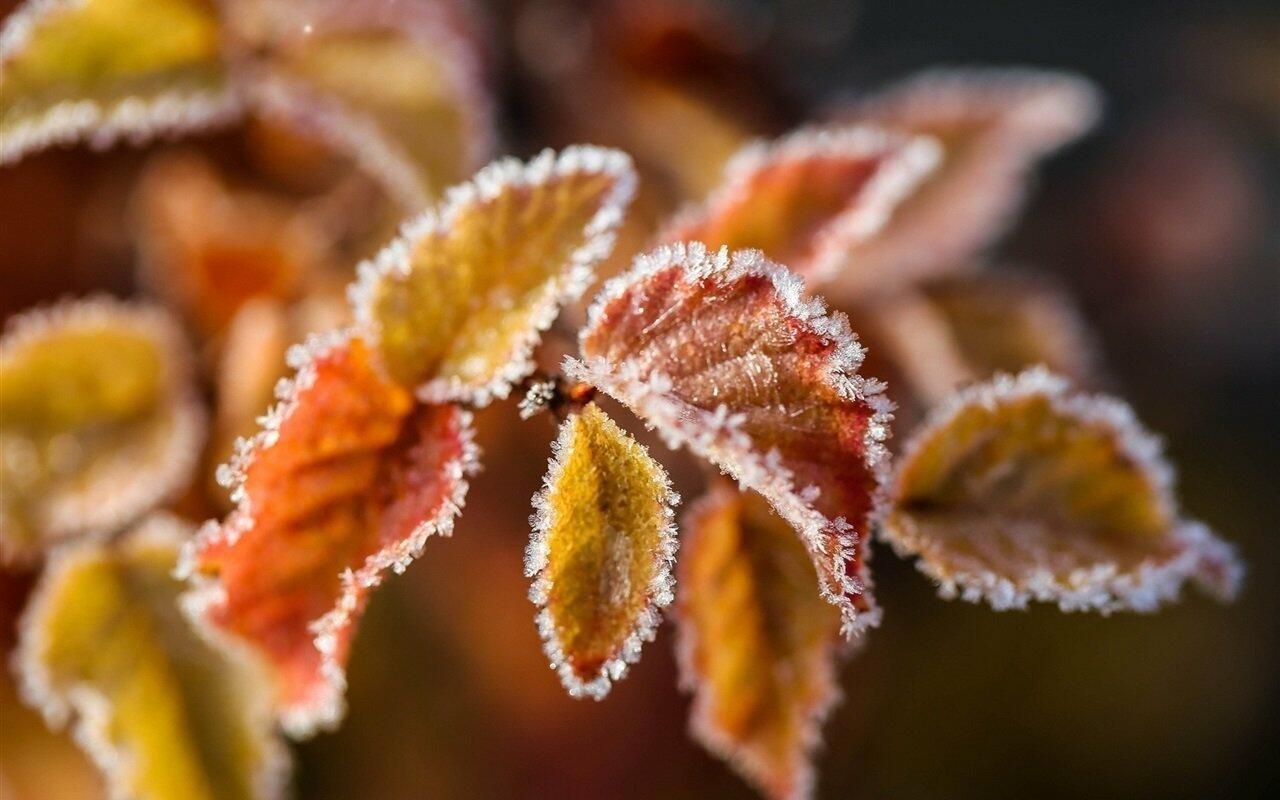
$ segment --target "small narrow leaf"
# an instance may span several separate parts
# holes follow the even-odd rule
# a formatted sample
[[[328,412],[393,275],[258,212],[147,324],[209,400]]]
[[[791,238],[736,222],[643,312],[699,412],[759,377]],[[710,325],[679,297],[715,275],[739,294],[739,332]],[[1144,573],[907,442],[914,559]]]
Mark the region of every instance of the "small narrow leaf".
[[[754,493],[741,493],[720,481],[694,506],[685,521],[677,609],[678,653],[682,685],[694,694],[690,731],[704,746],[730,763],[768,798],[809,798],[814,781],[813,755],[820,742],[821,723],[840,697],[835,675],[841,621],[838,612],[812,590],[816,576],[807,553],[792,529]]]
[[[214,3],[197,0],[30,0],[8,17],[0,34],[0,164],[14,162],[28,153],[50,146],[85,139],[94,147],[107,147],[122,137],[138,143],[165,132],[185,132],[232,119],[239,111],[238,102],[228,89],[220,57],[221,39]]]
[[[99,298],[32,311],[11,320],[0,346],[0,469],[4,487],[0,510],[0,554],[6,560],[29,558],[52,541],[72,536],[117,530],[185,486],[195,466],[204,434],[204,415],[192,383],[191,357],[175,323],[158,309]]]
[[[848,264],[826,291],[845,300],[962,267],[975,252],[989,244],[1006,229],[1022,202],[1029,174],[1035,162],[1086,132],[1099,117],[1098,91],[1083,78],[1066,74],[1028,70],[976,69],[922,73],[837,115],[842,122],[871,125],[935,138],[943,148],[941,165],[900,205],[884,230],[852,251]]]
[[[526,574],[534,579],[529,598],[540,608],[536,621],[550,661],[571,696],[603,699],[639,656],[643,642],[652,640],[660,618],[660,610],[672,600],[671,568],[677,546],[671,508],[679,502],[662,467],[596,405],[592,404],[563,422],[543,489],[534,499],[533,533],[526,559]]]
[[[259,114],[297,126],[353,157],[409,211],[419,211],[444,187],[462,179],[488,158],[493,146],[493,112],[472,41],[459,34],[445,3],[392,0],[231,0],[227,22],[236,31],[242,51],[240,87]]]
[[[183,552],[182,571],[195,576],[199,588],[187,600],[195,617],[248,642],[274,665],[277,675],[277,708],[285,728],[295,735],[307,735],[318,726],[335,724],[343,713],[344,668],[356,624],[368,595],[388,569],[403,571],[432,535],[449,535],[467,489],[467,476],[475,470],[477,453],[471,441],[470,414],[454,406],[419,406],[415,409],[407,392],[386,376],[371,349],[358,338],[340,335],[316,340],[290,354],[298,375],[277,389],[282,402],[267,417],[262,431],[246,442],[220,477],[239,506],[220,525],[212,521]]]
[[[264,194],[229,190],[209,163],[195,155],[156,158],[144,172],[133,200],[143,283],[190,319],[206,335],[218,335],[244,303],[255,298],[292,299],[323,270],[325,237],[306,215],[297,213],[287,202]]]
[[[486,167],[470,182],[451,190],[444,206],[416,218],[373,262],[362,266],[360,282],[352,293],[356,312],[371,341],[376,341],[393,375],[406,386],[418,386],[418,397],[427,402],[462,401],[480,405],[508,395],[512,386],[532,371],[531,352],[563,303],[578,297],[591,279],[593,266],[608,254],[636,181],[629,157],[618,151],[574,146],[557,155],[547,150],[526,165],[508,158]]]
[[[638,258],[632,271],[608,283],[592,308],[579,342],[584,361],[567,360],[566,371],[627,405],[672,446],[685,446],[716,464],[744,487],[759,491],[802,536],[815,562],[823,595],[843,611],[846,633],[852,635],[879,620],[864,563],[869,521],[887,465],[886,439],[893,405],[882,393],[883,385],[857,374],[864,355],[843,314],[828,315],[821,300],[803,298],[803,281],[754,251],[710,253],[697,243],[663,248]]]
[[[875,235],[890,217],[896,207],[932,169],[938,158],[938,146],[927,138],[903,136],[868,127],[801,130],[775,142],[753,144],[738,153],[727,165],[721,187],[701,206],[677,219],[660,237],[666,242],[699,241],[710,247],[755,248],[807,278],[825,281],[844,265],[851,249]]]
[[[105,773],[113,796],[154,800],[280,797],[288,772],[285,750],[273,734],[268,685],[259,669],[240,655],[205,642],[182,615],[176,603],[183,585],[171,576],[179,545],[192,532],[174,518],[161,516],[151,518],[112,546],[85,541],[55,554],[24,616],[15,662],[27,701],[42,710],[50,724],[60,727],[74,718],[76,738]]]
[[[969,388],[936,412],[907,445],[892,487],[892,505],[884,519],[883,534],[902,555],[919,555],[918,568],[939,582],[942,596],[987,601],[996,609],[1024,608],[1030,600],[1056,602],[1063,610],[1149,611],[1176,597],[1189,577],[1223,599],[1234,595],[1242,571],[1232,549],[1200,524],[1180,518],[1173,493],[1171,470],[1163,459],[1158,441],[1139,426],[1130,409],[1119,401],[1070,393],[1067,382],[1038,369]]]

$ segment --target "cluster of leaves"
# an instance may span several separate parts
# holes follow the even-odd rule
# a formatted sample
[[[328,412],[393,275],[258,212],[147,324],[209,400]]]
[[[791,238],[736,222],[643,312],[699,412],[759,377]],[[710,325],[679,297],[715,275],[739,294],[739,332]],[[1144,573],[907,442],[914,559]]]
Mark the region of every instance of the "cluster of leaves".
[[[24,617],[16,663],[25,698],[57,726],[74,717],[81,740],[123,797],[274,797],[286,780],[278,729],[300,738],[342,720],[346,662],[370,591],[452,529],[480,460],[471,413],[524,388],[525,416],[551,409],[561,421],[543,489],[535,496],[526,572],[547,657],[570,695],[602,699],[638,658],[674,600],[682,683],[693,696],[692,734],[770,797],[807,797],[821,722],[835,702],[838,665],[880,620],[868,558],[873,530],[939,584],[940,593],[1005,609],[1051,601],[1065,610],[1152,611],[1192,580],[1225,599],[1235,592],[1241,569],[1230,547],[1179,512],[1159,445],[1121,401],[1083,393],[1099,372],[1082,322],[1055,286],[986,269],[980,257],[1010,222],[1035,161],[1083,133],[1096,115],[1095,91],[1079,78],[1038,72],[980,71],[924,75],[813,126],[738,151],[703,201],[666,220],[641,254],[629,251],[628,210],[640,180],[662,171],[613,149],[584,146],[491,163],[424,211],[427,199],[490,146],[491,117],[479,75],[481,55],[450,3],[432,2],[36,0],[10,17],[0,40],[0,157],[9,162],[48,144],[193,131],[246,113],[314,135],[373,177],[409,221],[357,273],[345,301],[335,291],[350,244],[329,235],[338,203],[303,209],[227,188],[202,161],[174,157],[151,166],[137,191],[142,276],[168,308],[98,298],[31,312],[11,321],[0,352],[4,492],[0,552],[8,563],[44,564]],[[215,348],[209,373],[218,397],[210,454],[231,456],[216,473],[233,506],[199,530],[160,511],[196,474],[206,425],[191,354],[173,311]],[[617,400],[663,439],[719,472],[676,531],[675,494],[665,468],[595,400]],[[558,373],[539,372],[535,360],[543,335],[619,257],[631,264],[600,288]],[[614,64],[617,92],[638,91],[642,108],[714,110],[690,89],[631,80]],[[274,386],[288,341],[319,330],[287,355],[294,374]],[[665,163],[667,186],[698,184],[680,164]],[[891,468],[890,429],[910,429]],[[876,350],[874,364],[851,328],[851,317]]]

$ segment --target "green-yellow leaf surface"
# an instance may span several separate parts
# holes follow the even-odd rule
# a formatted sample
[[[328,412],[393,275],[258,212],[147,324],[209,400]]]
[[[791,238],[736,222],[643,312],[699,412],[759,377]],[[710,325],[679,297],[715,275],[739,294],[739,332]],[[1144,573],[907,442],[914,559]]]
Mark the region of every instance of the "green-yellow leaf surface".
[[[60,725],[74,717],[78,739],[104,771],[115,796],[154,800],[203,800],[277,797],[286,774],[283,750],[273,735],[266,683],[258,669],[210,645],[192,629],[176,603],[184,585],[171,576],[181,541],[192,533],[181,523],[169,517],[153,517],[115,544],[81,543],[60,552],[51,562],[24,617],[17,663],[27,701],[40,707],[51,724]]]
[[[176,325],[158,310],[98,298],[31,312],[13,320],[0,344],[0,471],[5,489],[0,507],[0,553],[8,560],[28,557],[52,540],[94,531],[107,532],[122,526],[185,484],[197,459],[203,433],[203,416],[191,382],[190,359]]]
[[[7,163],[48,145],[86,139],[95,146],[105,146],[124,136],[139,141],[162,131],[183,131],[208,125],[235,112],[236,104],[227,91],[220,53],[220,34],[214,4],[200,0],[32,0],[9,17],[0,36],[0,163]]]
[[[571,147],[557,156],[548,150],[527,164],[509,158],[486,167],[470,182],[451,190],[443,208],[426,213],[406,226],[400,238],[364,267],[354,294],[357,316],[379,346],[392,375],[404,385],[417,386],[420,399],[429,402],[466,401],[481,404],[508,394],[512,385],[532,370],[531,352],[565,300],[575,299],[590,281],[594,265],[611,251],[617,226],[631,196],[635,180],[629,157],[619,152],[589,147]]]
[[[544,490],[533,499],[537,512],[525,570],[535,580],[529,596],[540,608],[537,620],[548,657],[570,695],[602,699],[638,657],[643,641],[651,640],[660,617],[659,609],[671,601],[670,569],[676,546],[670,508],[678,501],[661,466],[594,403],[563,422]]]
[[[839,697],[835,679],[836,646],[840,639],[840,614],[815,591],[816,573],[805,547],[794,530],[755,493],[741,493],[725,482],[718,482],[685,519],[677,620],[682,684],[694,693],[691,730],[698,741],[726,760],[769,798],[808,797],[813,783],[812,755],[820,740],[819,725]]]
[[[1055,602],[1064,610],[1152,610],[1177,596],[1188,578],[1222,598],[1233,595],[1242,571],[1231,548],[1198,523],[1181,519],[1173,493],[1171,470],[1163,460],[1158,441],[1140,427],[1129,408],[1118,401],[1072,393],[1066,381],[1037,368],[1013,378],[1005,375],[959,393],[914,435],[901,458],[882,532],[902,555],[919,555],[918,568],[939,582],[943,596],[986,601],[998,609],[1023,607],[1031,600]]]

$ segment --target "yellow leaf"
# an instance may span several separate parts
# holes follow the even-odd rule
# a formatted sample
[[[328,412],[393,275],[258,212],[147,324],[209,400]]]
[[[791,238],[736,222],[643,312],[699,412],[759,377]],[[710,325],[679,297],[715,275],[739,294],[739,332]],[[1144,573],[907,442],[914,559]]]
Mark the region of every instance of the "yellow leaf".
[[[298,125],[354,157],[410,211],[422,209],[444,187],[460,180],[488,158],[493,146],[493,112],[473,44],[454,29],[438,3],[385,0],[352,3],[341,0],[241,0],[231,4],[227,19],[253,54],[244,88],[259,113]]]
[[[885,228],[850,251],[845,268],[834,274],[825,291],[841,302],[964,267],[975,253],[1004,232],[1021,206],[1031,170],[1037,161],[1085,133],[1099,117],[1099,93],[1087,80],[1073,75],[1045,71],[997,70],[930,71],[913,77],[839,114],[842,122],[879,126],[905,133],[931,136],[942,145],[942,162],[895,211]]]
[[[563,303],[579,296],[591,278],[593,266],[611,251],[616,230],[632,194],[635,179],[629,158],[620,152],[589,147],[572,147],[557,155],[547,150],[526,165],[508,158],[484,168],[472,181],[450,191],[447,204],[408,223],[400,238],[364,267],[354,294],[356,313],[371,341],[376,341],[393,375],[405,385],[419,385],[418,397],[427,402],[465,401],[480,405],[507,396],[512,386],[532,370],[531,352]]]
[[[53,540],[94,531],[107,532],[121,527],[185,485],[199,456],[205,419],[192,383],[190,356],[175,324],[159,310],[100,298],[31,312],[14,319],[0,344],[0,471],[5,489],[0,507],[0,552],[5,559],[26,558]]]
[[[741,493],[721,480],[695,505],[685,520],[677,606],[678,654],[683,686],[694,693],[691,731],[702,744],[732,765],[770,799],[809,797],[814,780],[813,754],[820,742],[820,724],[839,698],[834,672],[841,622],[839,613],[814,590],[817,577],[807,552],[794,530],[755,493]]]
[[[908,444],[892,486],[892,506],[884,520],[883,533],[902,555],[919,555],[918,568],[939,582],[943,596],[987,601],[996,609],[1023,608],[1031,600],[1055,602],[1064,610],[1150,610],[1177,597],[1185,580],[1193,579],[1217,596],[1230,597],[1238,586],[1241,570],[1231,547],[1214,536],[1203,525],[1180,518],[1173,493],[1171,470],[1163,460],[1158,441],[1139,426],[1130,409],[1119,401],[1070,393],[1067,381],[1036,368],[1012,378],[1006,375],[966,390],[936,412]]]
[[[552,666],[571,695],[602,699],[639,657],[642,642],[652,640],[661,609],[672,597],[670,570],[676,547],[671,507],[678,502],[663,468],[637,443],[593,403],[563,422],[544,488],[535,498],[535,529],[526,560],[526,574],[535,579],[529,596],[540,609],[536,621]]]
[[[154,516],[114,545],[83,542],[55,555],[23,618],[17,665],[27,701],[40,707],[51,724],[60,726],[74,717],[77,739],[104,771],[115,796],[155,800],[276,797],[288,773],[283,749],[273,735],[267,684],[255,666],[202,640],[187,622],[176,603],[184,585],[171,576],[180,543],[193,532],[174,518]]]
[[[0,37],[0,163],[15,161],[27,153],[52,145],[87,139],[95,147],[105,147],[121,137],[139,142],[165,131],[185,131],[206,126],[236,115],[239,106],[228,90],[220,58],[220,34],[213,4],[197,0],[31,0],[8,18]]]

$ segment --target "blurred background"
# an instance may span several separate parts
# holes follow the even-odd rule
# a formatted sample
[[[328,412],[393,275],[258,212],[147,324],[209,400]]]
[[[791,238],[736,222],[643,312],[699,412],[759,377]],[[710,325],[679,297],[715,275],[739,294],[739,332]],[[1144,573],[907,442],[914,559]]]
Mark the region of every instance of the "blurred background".
[[[1238,544],[1250,570],[1241,600],[1226,608],[1194,595],[1153,617],[1064,615],[1047,608],[1004,614],[936,598],[929,582],[877,545],[873,570],[886,621],[843,671],[844,701],[829,720],[818,765],[820,798],[1180,798],[1261,796],[1280,782],[1280,502],[1280,13],[1274,2],[1140,2],[1057,0],[939,2],[804,0],[717,3],[706,48],[631,44],[594,4],[526,0],[481,6],[487,69],[498,93],[504,149],[522,155],[577,139],[632,147],[679,147],[672,133],[636,131],[609,109],[614,95],[574,90],[605,74],[600,48],[642,76],[693,70],[758,133],[775,133],[921,68],[938,65],[1031,65],[1076,70],[1100,84],[1108,103],[1097,132],[1045,165],[1022,220],[1000,247],[998,260],[1051,272],[1074,291],[1098,335],[1113,385],[1166,440],[1186,510]],[[538,487],[555,426],[547,415],[520,426],[511,407],[499,406],[480,414],[481,444],[489,454],[453,540],[433,542],[407,574],[376,593],[353,652],[349,715],[341,729],[297,746],[296,795],[303,800],[443,798],[748,798],[747,786],[685,736],[687,698],[677,691],[669,625],[605,703],[569,700],[545,663],[521,572],[530,497]],[[97,154],[81,149],[51,151],[0,171],[0,307],[6,315],[68,293],[134,293],[134,256],[122,211],[143,162],[161,146]],[[3,765],[10,787],[39,786],[33,797],[94,797],[96,777],[15,703],[5,687]],[[227,164],[241,163],[246,134],[235,130],[195,141]],[[696,166],[666,173],[676,196],[698,192]],[[659,450],[658,456],[693,488],[699,474],[683,456]],[[704,51],[718,54],[713,65],[686,62]],[[660,186],[650,208],[666,212]]]

